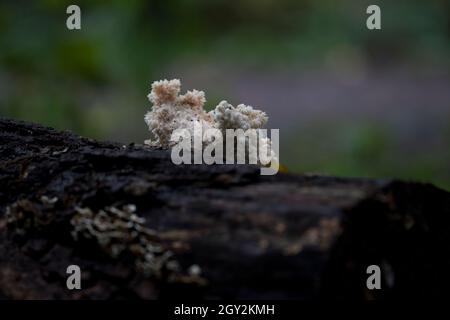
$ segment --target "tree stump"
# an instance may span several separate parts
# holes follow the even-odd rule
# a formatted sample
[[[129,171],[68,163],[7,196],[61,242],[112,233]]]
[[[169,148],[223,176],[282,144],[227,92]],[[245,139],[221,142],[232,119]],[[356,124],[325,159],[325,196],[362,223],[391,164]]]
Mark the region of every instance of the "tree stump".
[[[0,298],[15,299],[138,299],[171,298],[238,299],[348,299],[359,300],[446,296],[450,282],[450,194],[429,184],[399,181],[288,174],[260,176],[258,167],[249,165],[172,165],[169,151],[138,145],[96,141],[38,125],[0,118]],[[367,269],[371,264],[381,267],[381,290],[369,290],[366,285]],[[81,290],[69,290],[66,285],[68,265],[78,265],[81,269]]]

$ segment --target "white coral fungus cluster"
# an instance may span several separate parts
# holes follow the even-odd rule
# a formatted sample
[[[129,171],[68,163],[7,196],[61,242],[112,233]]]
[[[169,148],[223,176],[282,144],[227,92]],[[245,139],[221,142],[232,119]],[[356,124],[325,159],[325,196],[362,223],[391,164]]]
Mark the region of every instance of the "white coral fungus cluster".
[[[241,104],[235,107],[226,101],[221,101],[214,110],[207,112],[203,108],[206,101],[204,92],[196,90],[188,91],[182,95],[179,94],[181,85],[179,79],[157,81],[153,83],[151,93],[147,96],[153,105],[151,110],[145,116],[145,121],[148,126],[151,133],[151,139],[145,141],[146,144],[165,148],[171,147],[174,143],[171,139],[172,132],[177,129],[186,129],[194,136],[194,127],[200,124],[203,132],[208,129],[218,129],[224,132],[227,129],[260,129],[267,123],[268,118],[265,112],[253,108],[253,107]],[[261,136],[259,139],[260,144],[270,145],[270,139]],[[209,143],[205,137],[201,137],[203,143]]]

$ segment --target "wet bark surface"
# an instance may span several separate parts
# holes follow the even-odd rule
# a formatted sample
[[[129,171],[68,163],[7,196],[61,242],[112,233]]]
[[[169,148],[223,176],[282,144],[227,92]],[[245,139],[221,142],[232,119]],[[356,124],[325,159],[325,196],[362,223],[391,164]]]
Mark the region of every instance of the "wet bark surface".
[[[258,167],[247,165],[172,165],[169,151],[142,146],[93,141],[74,134],[19,121],[0,118],[0,298],[17,299],[63,299],[242,298],[306,299],[335,298],[364,300],[446,296],[450,281],[450,194],[431,185],[393,180],[377,180],[309,175],[278,174],[274,176],[261,176]],[[68,265],[79,265],[82,273],[81,290],[67,290]],[[381,290],[367,290],[368,265],[378,265],[381,269]]]

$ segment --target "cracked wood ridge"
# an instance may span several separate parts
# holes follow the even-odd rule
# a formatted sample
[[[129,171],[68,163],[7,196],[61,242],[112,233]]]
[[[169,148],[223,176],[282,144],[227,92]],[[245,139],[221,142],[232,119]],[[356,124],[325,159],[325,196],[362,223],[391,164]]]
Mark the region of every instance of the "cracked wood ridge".
[[[316,299],[321,298],[372,299],[445,296],[450,283],[450,194],[431,185],[391,180],[377,180],[306,175],[279,174],[275,176],[259,176],[259,167],[247,165],[172,165],[169,151],[146,146],[99,142],[34,124],[0,118],[0,299],[141,299],[164,298],[235,298]],[[66,268],[73,264],[80,266],[82,273],[82,289],[69,291],[66,286]],[[382,272],[382,290],[366,289],[367,267],[373,264],[380,265]]]

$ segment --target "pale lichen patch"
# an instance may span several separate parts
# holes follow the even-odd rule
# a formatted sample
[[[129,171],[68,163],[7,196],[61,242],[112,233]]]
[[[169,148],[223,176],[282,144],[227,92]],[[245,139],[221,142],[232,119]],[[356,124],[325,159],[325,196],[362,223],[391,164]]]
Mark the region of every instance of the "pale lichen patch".
[[[99,245],[101,249],[112,257],[117,258],[124,254],[132,257],[136,268],[147,276],[152,276],[160,279],[165,274],[168,281],[179,282],[185,282],[190,273],[183,272],[179,262],[175,259],[173,251],[163,245],[157,231],[151,229],[145,226],[145,219],[136,214],[137,207],[133,204],[129,204],[119,208],[115,206],[110,206],[98,211],[94,211],[89,208],[76,207],[76,213],[71,220],[73,228],[72,235],[75,241],[83,239],[93,240]],[[190,282],[204,283],[204,279],[202,279],[198,273],[193,278],[190,274]]]

